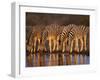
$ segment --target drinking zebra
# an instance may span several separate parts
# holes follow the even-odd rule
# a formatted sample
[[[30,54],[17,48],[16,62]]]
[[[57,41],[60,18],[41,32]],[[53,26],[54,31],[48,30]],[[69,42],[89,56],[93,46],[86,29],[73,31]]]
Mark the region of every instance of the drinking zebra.
[[[42,35],[44,43],[47,39],[49,43],[49,47],[50,51],[51,52],[56,50],[56,43],[57,37],[59,30],[59,28],[60,26],[56,24],[50,24],[52,25],[47,25],[45,28],[44,32],[43,33],[43,37]]]
[[[89,27],[84,26],[82,25],[78,25],[80,26],[73,24],[69,24],[71,25],[64,26],[64,28],[61,35],[61,40],[63,47],[62,48],[62,52],[64,52],[67,46],[68,47],[70,48],[70,52],[75,51],[77,51],[78,52],[83,50],[84,48],[86,51],[86,44],[87,38],[87,34],[90,34],[88,33],[89,31]]]

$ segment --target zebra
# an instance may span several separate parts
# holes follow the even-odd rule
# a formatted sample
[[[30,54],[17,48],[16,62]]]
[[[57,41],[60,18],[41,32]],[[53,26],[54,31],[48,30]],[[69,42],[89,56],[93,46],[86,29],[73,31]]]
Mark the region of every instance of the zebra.
[[[58,32],[56,42],[56,51],[60,51],[62,46],[61,45],[61,40],[62,32],[64,28],[64,26],[60,26]]]
[[[45,26],[43,25],[37,25],[33,27],[33,36],[34,48],[34,52],[36,52],[36,43],[38,42],[37,48],[38,46],[37,50],[38,52],[40,48],[41,49],[40,47],[42,38],[42,32]]]
[[[31,46],[31,50],[34,52],[36,52],[36,47],[38,41],[38,47],[37,52],[40,48],[39,47],[42,35],[40,34],[42,34],[42,30],[44,27],[44,25],[34,25],[36,26],[32,26],[32,30],[31,34],[29,38],[28,44],[26,44]]]
[[[80,27],[79,27],[82,33],[83,41],[83,48],[86,52],[87,48],[87,44],[86,46],[87,42],[87,38],[89,37],[89,26],[80,25]]]
[[[75,46],[74,50],[78,52],[80,51],[80,52],[84,50],[84,47],[86,51],[86,40],[89,29],[90,28],[83,25],[77,25],[75,28],[74,25],[70,32],[71,35],[73,35],[73,38],[71,42],[71,52],[73,47],[73,45],[75,41]],[[79,46],[79,41],[80,43],[80,49]]]
[[[33,49],[33,43],[32,36],[33,38],[32,31],[32,26],[27,26],[26,29],[26,34],[27,32],[26,37],[26,50],[30,53],[32,53]]]
[[[57,36],[59,31],[59,27],[61,27],[57,24],[51,24],[46,26],[44,31],[43,34],[43,39],[44,43],[46,39],[47,40],[49,41],[49,46],[50,52],[57,50],[56,49],[56,44]]]
[[[44,45],[46,40],[50,41],[49,42],[49,46],[50,52],[57,50],[56,51],[60,50],[59,49],[59,46],[63,45],[62,46],[62,52],[64,52],[66,48],[66,46],[69,46],[70,48],[71,53],[73,50],[73,46],[75,42],[75,50],[78,51],[79,51],[79,41],[81,45],[80,47],[80,51],[82,51],[84,47],[84,50],[87,50],[86,45],[87,38],[87,34],[89,34],[89,27],[87,27],[83,25],[77,25],[73,24],[65,25],[61,26],[57,24],[51,24],[46,26],[42,25],[37,25],[32,27],[32,32],[28,42],[30,43],[28,43],[32,48],[33,46],[34,53],[36,50],[36,42],[38,42],[38,48],[37,50],[41,49],[39,47],[42,40],[42,42],[43,46],[46,51],[46,46]],[[61,44],[58,42],[61,41]]]
[[[71,53],[73,50],[73,45],[75,42],[75,50],[78,51],[79,51],[79,41],[81,45],[80,46],[80,51],[82,51],[85,44],[85,49],[86,47],[86,36],[88,32],[89,28],[88,30],[88,27],[81,25],[77,26],[79,25],[72,24],[68,24],[70,25],[65,26],[62,32],[61,36],[62,46],[63,44],[62,52],[64,52],[67,44],[67,46],[69,46]],[[84,37],[84,41],[83,39]],[[84,44],[83,45],[83,43],[84,43]]]
[[[73,27],[74,26],[76,26],[74,24],[70,24],[66,26],[65,25],[62,31],[61,36],[62,48],[62,52],[65,52],[66,45],[69,46],[71,45],[69,45],[70,43],[70,39],[72,36],[70,33],[70,32]]]

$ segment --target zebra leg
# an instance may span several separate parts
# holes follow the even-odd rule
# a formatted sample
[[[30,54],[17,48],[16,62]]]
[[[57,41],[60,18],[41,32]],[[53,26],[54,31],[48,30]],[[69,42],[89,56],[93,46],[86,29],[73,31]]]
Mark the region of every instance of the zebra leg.
[[[62,52],[66,51],[65,50],[65,40],[63,43],[63,48]]]
[[[44,51],[47,51],[45,44],[45,40],[43,40],[42,43],[43,47],[42,45]]]
[[[45,45],[45,42],[43,42],[43,47],[44,51],[47,51],[47,49]]]
[[[76,38],[75,41],[75,51],[79,51],[78,42],[78,38]]]
[[[80,42],[81,42],[81,46],[80,51],[84,50],[83,49],[83,41],[81,37]]]
[[[34,53],[36,50],[36,43],[37,39],[35,37],[34,42]]]
[[[31,54],[33,53],[33,49],[32,46],[30,50]]]
[[[54,46],[53,47],[53,51],[55,51],[56,47],[56,40],[53,40]]]
[[[86,43],[86,35],[84,35],[84,42],[85,52],[87,50]]]
[[[59,51],[59,36],[57,36],[57,38],[56,42],[57,40],[56,45],[56,50]]]
[[[71,42],[70,52],[74,51],[73,50],[73,39]]]
[[[56,50],[59,51],[59,41],[57,39],[57,44],[56,42],[57,46]]]
[[[47,51],[45,44],[44,46],[44,50]]]
[[[49,44],[50,54],[52,51],[52,44],[51,46],[52,42],[51,44],[51,39],[49,39]]]
[[[59,48],[59,44],[57,40],[57,49],[56,49],[58,52]]]
[[[40,39],[38,39],[38,47],[37,51],[39,51],[40,47]]]

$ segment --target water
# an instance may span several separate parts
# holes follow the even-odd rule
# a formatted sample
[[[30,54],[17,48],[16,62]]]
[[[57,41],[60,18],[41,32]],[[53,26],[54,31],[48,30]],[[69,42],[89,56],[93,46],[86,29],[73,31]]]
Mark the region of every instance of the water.
[[[40,55],[39,53],[35,53],[37,54],[34,54],[30,56],[30,55],[26,57],[26,67],[32,67],[47,66],[58,66],[62,65],[60,66],[65,65],[76,65],[85,64],[89,64],[90,61],[88,60],[90,60],[88,55],[78,54],[71,54],[67,55],[66,53],[61,54],[63,53],[57,53],[59,54],[55,53],[47,53]]]

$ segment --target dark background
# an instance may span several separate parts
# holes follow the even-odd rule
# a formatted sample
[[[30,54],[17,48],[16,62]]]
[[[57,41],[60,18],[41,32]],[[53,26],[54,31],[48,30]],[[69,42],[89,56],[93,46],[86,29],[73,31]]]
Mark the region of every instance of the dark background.
[[[38,24],[39,26],[39,24],[42,25],[40,24],[46,25],[55,23],[61,25],[66,25],[71,24],[82,25],[89,26],[89,15],[79,15],[65,14],[58,14],[44,13],[38,13],[26,12],[26,26],[33,26]]]

